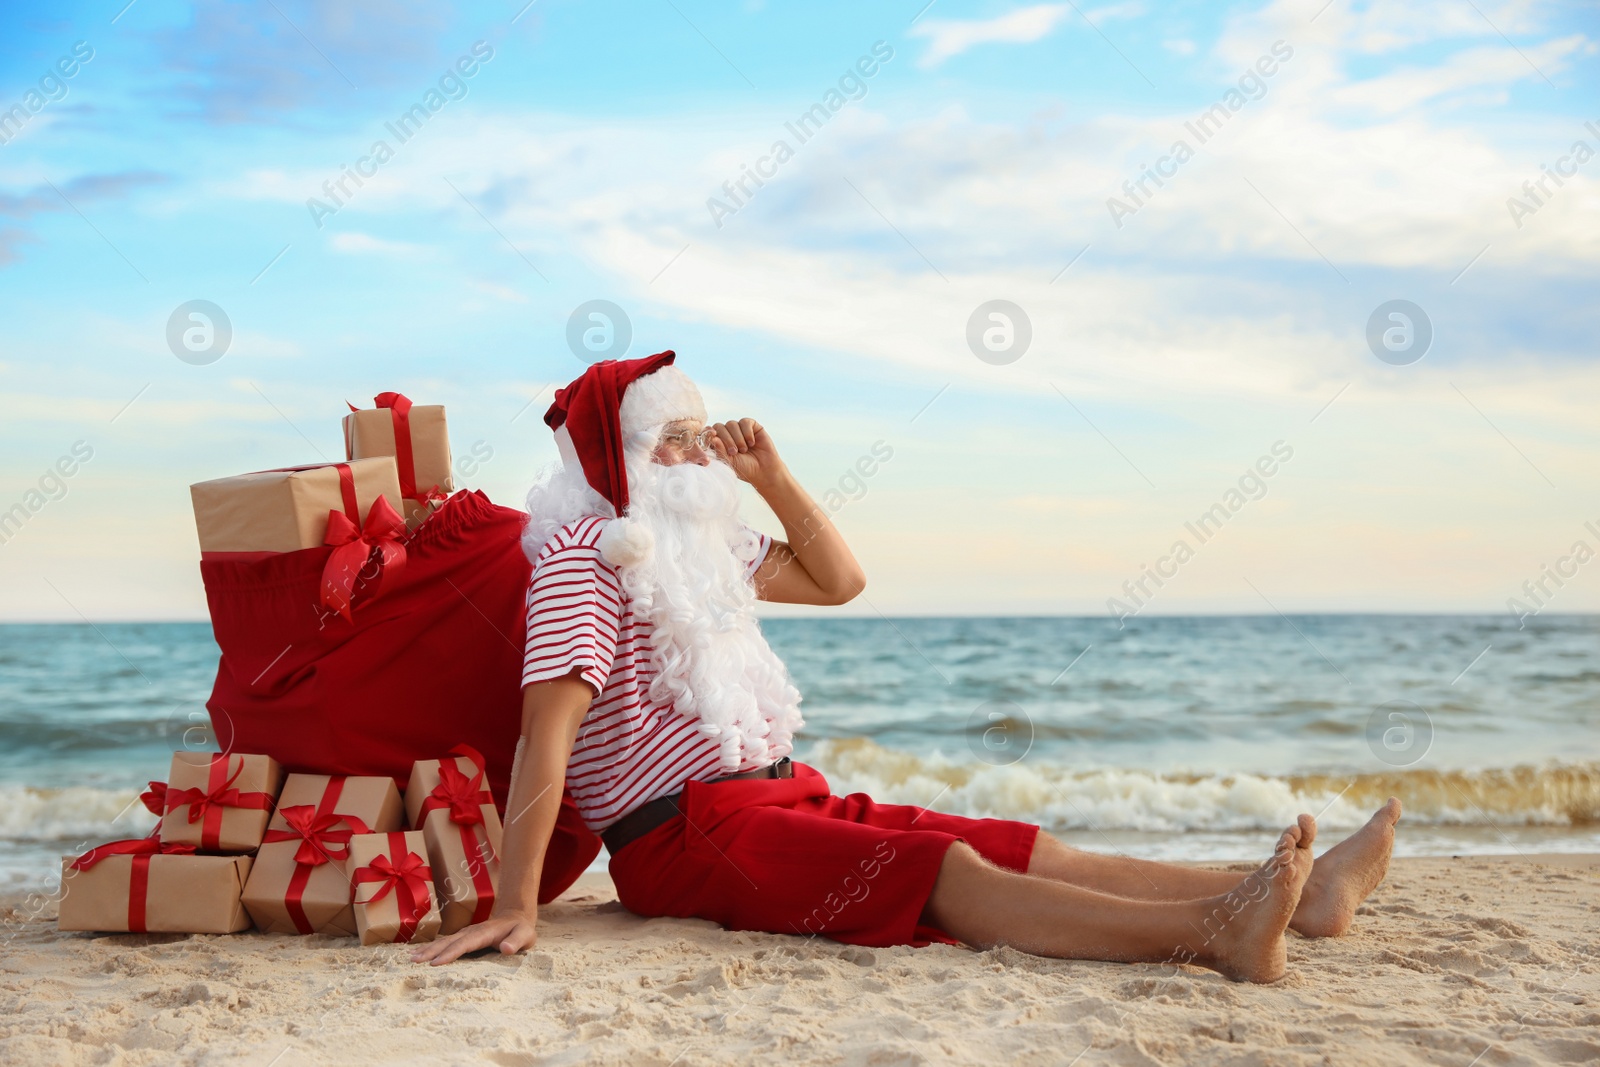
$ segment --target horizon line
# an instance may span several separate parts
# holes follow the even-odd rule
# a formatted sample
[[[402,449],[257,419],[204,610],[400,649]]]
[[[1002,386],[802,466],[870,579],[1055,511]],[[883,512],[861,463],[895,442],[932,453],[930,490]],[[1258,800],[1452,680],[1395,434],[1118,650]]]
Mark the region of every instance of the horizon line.
[[[1281,612],[1230,612],[1144,613],[1126,618],[1129,623],[1145,620],[1295,618],[1460,618],[1497,619],[1509,615],[1506,611],[1411,610],[1393,611],[1352,609],[1348,610],[1312,610]],[[761,617],[760,622],[835,620],[845,621],[988,620],[1047,620],[1066,619],[1117,623],[1116,617],[1098,613],[926,613],[910,614],[814,612],[807,611]],[[165,625],[211,625],[208,617],[182,618],[0,619],[0,627],[25,626]],[[1600,619],[1600,611],[1545,611],[1528,621],[1534,622],[1547,617]]]

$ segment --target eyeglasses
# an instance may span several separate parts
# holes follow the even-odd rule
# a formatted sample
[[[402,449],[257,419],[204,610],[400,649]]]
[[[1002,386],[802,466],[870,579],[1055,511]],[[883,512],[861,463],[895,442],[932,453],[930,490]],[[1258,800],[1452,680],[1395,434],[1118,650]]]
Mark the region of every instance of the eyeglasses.
[[[686,429],[673,434],[663,434],[660,441],[664,444],[672,444],[682,451],[687,452],[696,447],[707,453],[711,452],[710,442],[716,435],[714,429],[709,426],[698,431]]]

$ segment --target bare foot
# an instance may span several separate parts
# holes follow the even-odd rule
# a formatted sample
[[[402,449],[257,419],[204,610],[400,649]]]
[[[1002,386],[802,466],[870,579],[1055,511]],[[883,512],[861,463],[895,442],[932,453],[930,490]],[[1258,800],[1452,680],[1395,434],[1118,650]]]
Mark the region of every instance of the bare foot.
[[[1304,884],[1308,886],[1310,877],[1314,872],[1312,845],[1317,835],[1318,828],[1314,816],[1302,813],[1297,818],[1297,826],[1300,832],[1293,858],[1304,877]],[[1304,890],[1302,890],[1301,899],[1303,904],[1304,898]]]
[[[1284,933],[1300,899],[1301,891],[1313,866],[1309,842],[1315,837],[1315,821],[1310,815],[1300,815],[1296,824],[1281,835],[1272,858],[1245,878],[1236,889],[1215,901],[1204,923],[1207,935],[1208,965],[1233,980],[1270,983],[1285,975],[1287,961]]]
[[[1385,806],[1373,815],[1364,827],[1317,858],[1303,892],[1300,904],[1290,923],[1290,928],[1307,937],[1339,937],[1348,931],[1358,906],[1381,882],[1386,874],[1394,842],[1395,826],[1401,816],[1401,804],[1397,798],[1390,798]]]

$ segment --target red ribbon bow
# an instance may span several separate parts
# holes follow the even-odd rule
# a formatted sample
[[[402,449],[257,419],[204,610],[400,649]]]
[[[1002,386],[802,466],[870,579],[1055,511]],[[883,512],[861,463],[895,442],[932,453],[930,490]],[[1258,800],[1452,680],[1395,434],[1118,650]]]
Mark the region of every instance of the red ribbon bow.
[[[449,809],[451,822],[457,826],[463,850],[475,890],[476,900],[472,923],[482,922],[487,918],[495,899],[495,889],[487,864],[495,858],[487,833],[480,839],[473,827],[484,824],[482,805],[493,806],[492,793],[483,784],[486,772],[484,757],[474,748],[463,743],[450,750],[451,755],[465,756],[475,767],[477,772],[470,779],[459,768],[453,759],[439,761],[440,781],[424,800],[417,817],[419,827],[432,811]]]
[[[362,526],[357,527],[351,515],[330,508],[324,544],[335,546],[323,570],[321,597],[322,603],[350,621],[355,582],[375,549],[378,554],[379,575],[393,577],[402,571],[407,557],[403,539],[407,532],[405,522],[384,496],[379,496],[373,503]],[[340,464],[340,478],[347,477],[348,466]],[[353,492],[347,502],[353,503]]]
[[[413,406],[408,397],[396,392],[383,392],[374,397],[375,408],[390,410],[395,442],[395,457],[402,498],[416,501],[426,506],[443,501],[447,496],[437,484],[427,489],[419,489],[416,480],[413,444],[409,421],[409,413]],[[361,410],[346,401],[352,413]],[[347,456],[350,449],[350,442],[347,436]]]
[[[317,805],[294,805],[278,809],[290,829],[268,829],[262,843],[295,840],[301,841],[295,856],[295,868],[285,892],[285,909],[298,931],[303,934],[313,933],[314,929],[302,906],[304,892],[316,867],[332,862],[341,862],[348,857],[349,840],[354,832],[369,833],[365,822],[354,815],[340,815],[333,811],[342,792],[345,778],[333,775],[325,786],[322,798]],[[341,820],[347,826],[342,829],[334,829]]]
[[[404,831],[388,834],[390,854],[376,856],[370,864],[357,869],[352,879],[353,902],[358,905],[373,904],[383,899],[398,887],[397,900],[400,926],[394,938],[397,943],[410,942],[421,920],[430,912],[432,903],[429,891],[432,883],[432,871],[422,857],[406,848]],[[357,886],[370,883],[381,883],[379,889],[369,897],[361,900]],[[400,855],[398,862],[391,858],[395,855]]]
[[[118,841],[97,846],[74,860],[69,866],[70,870],[87,871],[107,858],[118,855],[131,855],[127,930],[131,932],[146,932],[149,874],[150,861],[154,855],[194,855],[195,847],[188,844],[163,844],[153,835],[148,837]]]
[[[175,789],[162,785],[160,792],[165,798],[164,812],[173,812],[184,806],[188,807],[187,821],[191,824],[203,821],[201,847],[211,850],[220,849],[220,838],[224,808],[269,810],[273,799],[271,794],[259,791],[243,792],[233,786],[244,770],[244,759],[239,757],[237,766],[230,776],[227,772],[228,754],[216,753],[211,756],[206,787]],[[158,783],[151,783],[153,794]]]
[[[167,783],[159,781],[148,781],[149,789],[139,795],[139,799],[149,811],[158,816],[163,816],[167,809],[166,799],[167,793]]]
[[[440,803],[435,807],[449,807],[451,821],[466,826],[479,824],[484,821],[480,805],[485,801],[487,791],[480,788],[484,773],[481,768],[473,778],[469,778],[458,767],[454,761],[441,761],[439,769],[441,780],[424,803],[437,799]]]
[[[286,830],[270,829],[264,834],[263,843],[290,840],[300,841],[295,857],[296,865],[315,866],[331,862],[341,862],[348,858],[349,841],[353,834],[370,832],[364,822],[357,817],[321,810],[321,806],[295,805],[279,809],[279,813],[290,828]],[[342,828],[335,828],[341,823],[346,825]]]
[[[167,791],[168,811],[186,805],[190,808],[186,820],[192,824],[204,818],[213,806],[220,807],[237,806],[241,798],[240,791],[232,785],[241,776],[244,766],[242,758],[235,770],[223,780],[218,781],[226,771],[226,756],[220,763],[214,758],[210,766],[208,786],[204,788],[196,787]]]

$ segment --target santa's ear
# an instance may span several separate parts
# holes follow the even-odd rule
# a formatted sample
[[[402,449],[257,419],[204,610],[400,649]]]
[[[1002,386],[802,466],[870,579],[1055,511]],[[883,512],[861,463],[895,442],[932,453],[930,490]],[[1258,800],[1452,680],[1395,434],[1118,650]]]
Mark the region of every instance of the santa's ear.
[[[607,522],[598,539],[597,546],[604,560],[616,567],[630,567],[638,565],[648,559],[654,548],[654,538],[652,532],[637,519],[624,517]]]

